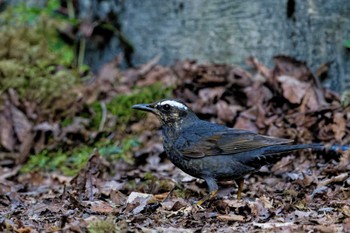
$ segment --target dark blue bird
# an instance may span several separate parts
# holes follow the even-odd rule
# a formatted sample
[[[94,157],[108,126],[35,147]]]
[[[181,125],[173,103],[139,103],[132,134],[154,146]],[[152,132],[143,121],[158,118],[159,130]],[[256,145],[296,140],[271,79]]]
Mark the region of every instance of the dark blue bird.
[[[191,109],[187,105],[180,101],[171,99],[166,99],[150,104],[138,104],[133,106],[134,109],[151,112],[159,118],[162,124],[163,144],[169,159],[179,168],[189,175],[205,180],[208,186],[209,194],[198,202],[199,205],[215,196],[218,190],[217,181],[224,180],[235,180],[239,185],[237,196],[238,200],[240,198],[243,186],[243,178],[245,175],[253,172],[284,154],[291,151],[309,148],[319,150],[326,149],[336,151],[341,151],[348,150],[350,146],[345,146],[335,145],[327,147],[321,144],[307,144],[289,145],[293,140],[261,135],[250,131],[231,128],[199,119]]]

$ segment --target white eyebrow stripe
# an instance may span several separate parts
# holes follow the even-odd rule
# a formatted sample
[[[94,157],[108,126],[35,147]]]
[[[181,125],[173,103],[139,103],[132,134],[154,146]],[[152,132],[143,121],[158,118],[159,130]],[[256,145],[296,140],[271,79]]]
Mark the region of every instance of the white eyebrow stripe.
[[[183,104],[176,101],[170,100],[166,100],[160,103],[160,105],[170,104],[169,105],[171,106],[187,110],[188,108]]]

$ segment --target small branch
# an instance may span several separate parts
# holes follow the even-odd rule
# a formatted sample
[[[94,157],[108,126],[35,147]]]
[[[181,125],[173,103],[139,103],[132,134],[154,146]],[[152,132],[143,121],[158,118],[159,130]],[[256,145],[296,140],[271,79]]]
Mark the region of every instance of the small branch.
[[[67,3],[68,15],[69,19],[75,19],[75,11],[73,3],[73,0],[68,0]]]
[[[102,131],[104,127],[106,121],[107,115],[107,111],[106,104],[104,102],[100,102],[101,110],[102,110],[102,114],[100,123],[99,127],[99,131]]]
[[[85,52],[86,44],[86,40],[83,36],[80,41],[79,47],[78,58],[78,68],[80,72],[82,69],[82,65],[83,67]]]

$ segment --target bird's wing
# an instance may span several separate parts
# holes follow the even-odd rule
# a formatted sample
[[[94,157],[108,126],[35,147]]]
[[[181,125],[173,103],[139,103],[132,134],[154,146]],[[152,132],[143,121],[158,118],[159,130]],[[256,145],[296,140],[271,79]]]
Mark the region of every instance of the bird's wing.
[[[257,149],[268,146],[275,145],[287,144],[293,142],[293,140],[260,135],[250,131],[243,130],[231,129],[227,128],[227,130],[216,132],[208,136],[201,137],[198,141],[191,143],[184,147],[179,150],[183,156],[191,158],[200,158],[205,156],[226,155],[233,155],[238,153],[251,151]]]

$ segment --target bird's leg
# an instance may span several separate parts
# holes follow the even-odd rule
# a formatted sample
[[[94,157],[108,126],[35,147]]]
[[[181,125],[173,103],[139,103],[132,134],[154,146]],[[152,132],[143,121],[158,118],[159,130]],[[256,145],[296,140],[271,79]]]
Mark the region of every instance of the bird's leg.
[[[237,197],[238,200],[242,199],[241,198],[241,194],[243,190],[244,180],[243,178],[240,178],[235,180],[238,186]]]
[[[218,191],[218,186],[215,179],[210,177],[211,178],[205,178],[205,180],[208,186],[209,192],[208,194],[201,199],[195,204],[198,206],[200,206],[205,202],[209,200],[210,200],[215,197]]]

